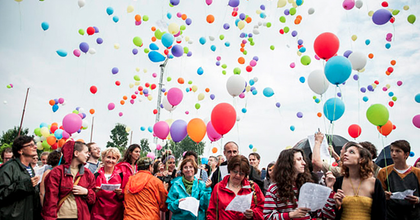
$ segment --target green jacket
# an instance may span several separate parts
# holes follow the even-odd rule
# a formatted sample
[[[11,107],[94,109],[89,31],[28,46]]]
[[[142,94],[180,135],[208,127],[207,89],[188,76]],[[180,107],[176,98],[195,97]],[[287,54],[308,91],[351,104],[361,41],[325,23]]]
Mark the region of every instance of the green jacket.
[[[25,167],[21,162],[19,158],[14,158],[0,167],[0,219],[5,220],[13,219],[14,220],[26,220],[41,219],[40,213],[41,209],[40,208],[39,185],[32,187],[31,177]],[[35,171],[31,168],[35,175]]]

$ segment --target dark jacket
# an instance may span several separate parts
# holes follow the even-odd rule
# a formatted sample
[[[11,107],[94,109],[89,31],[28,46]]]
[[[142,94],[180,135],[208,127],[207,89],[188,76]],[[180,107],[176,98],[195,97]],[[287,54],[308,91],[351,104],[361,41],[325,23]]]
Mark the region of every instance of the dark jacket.
[[[257,184],[261,188],[259,189],[264,189],[264,183],[261,179],[261,176],[257,172],[251,165],[250,167],[250,171],[248,177],[249,180],[251,180]],[[222,180],[221,175],[221,173],[218,166],[216,170],[213,174],[211,179],[212,183],[212,188],[213,190],[214,186]],[[227,166],[228,162],[226,161],[222,163],[221,162],[220,166]]]
[[[24,220],[41,219],[40,212],[40,208],[39,185],[32,187],[31,177],[26,168],[21,162],[19,158],[14,158],[3,165],[0,169],[0,219],[4,220],[13,219],[20,219]],[[31,168],[34,176],[36,172]]]
[[[385,202],[386,200],[384,190],[383,190],[381,182],[377,179],[375,181],[375,186],[374,193],[372,196],[372,201],[373,199],[371,210],[371,220],[385,220],[386,218],[386,206]],[[334,192],[337,192],[338,189],[342,189],[343,178],[345,178],[342,176],[337,178],[335,183],[334,186]],[[340,210],[336,210],[336,220],[340,220],[343,209],[338,209]]]

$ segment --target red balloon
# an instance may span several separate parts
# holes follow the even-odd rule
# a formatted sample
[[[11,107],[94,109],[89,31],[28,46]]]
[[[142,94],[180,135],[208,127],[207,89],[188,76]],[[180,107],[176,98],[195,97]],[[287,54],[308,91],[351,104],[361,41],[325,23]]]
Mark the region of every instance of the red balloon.
[[[326,32],[321,34],[315,39],[314,44],[314,48],[315,52],[320,58],[324,59],[328,59],[335,55],[337,52],[339,48],[339,40],[336,35],[332,33]]]
[[[97,87],[95,86],[91,86],[90,89],[91,93],[94,94],[97,92]]]
[[[227,133],[231,130],[234,125],[236,121],[236,112],[235,110],[230,104],[226,103],[220,103],[213,108],[211,115],[211,121],[213,126],[217,133],[223,135]]]
[[[247,66],[246,69],[247,72],[251,72],[253,68],[251,66]]]
[[[95,29],[92,27],[88,27],[87,30],[87,34],[89,35],[93,35],[95,33]]]
[[[116,81],[115,83],[118,87],[119,86],[121,85],[120,81]]]
[[[394,103],[395,102],[391,101],[388,103],[390,107],[393,107],[394,105]]]
[[[150,84],[149,83],[145,83],[145,87],[149,88],[150,86]]]
[[[388,121],[385,125],[381,126],[377,126],[378,131],[382,134],[382,135],[387,136],[391,133],[393,129],[393,125],[391,121],[388,120]]]
[[[157,108],[156,110],[155,108],[153,111],[153,114],[157,114],[158,112]]]
[[[141,86],[139,86],[138,89],[139,91],[143,91],[143,87]]]
[[[152,84],[151,87],[152,91],[153,90],[156,88],[156,84]]]
[[[360,136],[361,132],[361,128],[360,126],[356,124],[353,124],[349,126],[348,131],[349,135],[354,138],[356,138]]]
[[[50,129],[51,133],[54,133],[58,128],[58,126],[54,125],[52,125]]]

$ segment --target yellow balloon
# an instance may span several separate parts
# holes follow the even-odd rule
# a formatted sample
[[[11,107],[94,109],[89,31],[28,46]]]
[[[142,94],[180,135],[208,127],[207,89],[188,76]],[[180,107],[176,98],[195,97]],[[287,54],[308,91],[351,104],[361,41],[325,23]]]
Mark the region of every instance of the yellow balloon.
[[[261,14],[261,10],[259,9],[257,10],[256,11],[257,14]]]
[[[164,121],[168,124],[169,128],[170,127],[174,121],[173,119],[168,119]]]
[[[14,0],[17,2],[22,2],[22,0]]]
[[[180,30],[180,26],[176,23],[171,23],[170,25],[169,23],[168,29],[169,33],[173,34],[173,35],[177,34]]]
[[[132,84],[131,82],[129,85],[129,88],[133,88],[134,86],[133,82]]]
[[[146,73],[147,73],[147,69],[143,69],[143,72]]]
[[[292,4],[293,8],[297,8],[298,7],[295,1],[293,1]]]
[[[127,7],[127,13],[130,13],[134,11],[134,7],[131,5]]]
[[[278,0],[277,5],[278,8],[280,8],[284,7],[287,3],[287,1],[285,0]]]
[[[389,89],[391,87],[390,84],[386,84],[386,88]]]
[[[205,97],[206,96],[202,93],[201,92],[198,96],[198,101],[200,101],[204,99]]]
[[[198,87],[195,85],[192,86],[192,91],[195,92],[197,91]]]
[[[357,36],[356,35],[352,35],[351,38],[354,42],[355,41],[357,40]]]
[[[284,149],[291,149],[292,147],[293,146],[288,146]]]
[[[368,14],[369,17],[372,17],[374,13],[373,11],[369,11]]]
[[[365,68],[364,68],[360,70],[358,71],[360,72],[364,72],[365,70]]]
[[[297,51],[297,55],[300,56],[303,54],[299,51]]]
[[[126,130],[127,133],[131,131],[131,128],[127,126],[125,130]]]
[[[114,43],[114,48],[117,49],[121,48],[120,47],[120,46],[117,42],[115,45]]]
[[[375,90],[377,86],[377,84],[373,83],[372,86]]]
[[[245,21],[242,20],[238,22],[238,27],[241,31],[245,26]]]
[[[139,72],[140,70],[140,68],[138,67],[136,67],[136,71]]]
[[[249,92],[251,90],[251,86],[247,86],[246,88],[246,92]]]
[[[36,144],[37,146],[38,151],[39,150],[43,150],[43,147],[41,142],[37,142]]]
[[[185,39],[185,41],[188,41],[186,42],[190,41],[190,37],[186,36]]]
[[[288,3],[293,3],[295,1],[293,0],[288,0]]]
[[[50,134],[49,129],[46,127],[42,127],[40,133],[43,135],[41,136],[48,137]]]
[[[257,148],[254,147],[252,150],[254,153],[257,152]]]
[[[402,8],[405,10],[409,10],[409,6],[407,5],[406,5]]]
[[[149,94],[147,98],[148,98],[149,102],[150,101],[154,98]]]
[[[140,83],[141,82],[137,81],[135,83],[136,86],[140,85]]]

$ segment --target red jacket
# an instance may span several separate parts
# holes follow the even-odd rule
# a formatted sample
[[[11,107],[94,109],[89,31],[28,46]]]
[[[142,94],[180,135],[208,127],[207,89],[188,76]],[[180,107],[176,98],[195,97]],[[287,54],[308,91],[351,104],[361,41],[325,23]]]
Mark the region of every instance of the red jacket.
[[[135,165],[135,168],[136,170],[133,170],[132,165],[127,162],[121,162],[117,164],[116,167],[117,168],[123,173],[124,179],[122,185],[122,189],[124,189],[129,179],[129,177],[133,175],[137,172],[137,165]]]
[[[122,193],[119,197],[114,191],[99,190],[96,194],[96,202],[92,209],[91,214],[91,219],[95,219],[104,220],[109,219],[118,220],[122,220],[124,211],[123,201],[124,197]],[[120,170],[115,166],[113,173],[108,181],[106,179],[104,169],[103,167],[99,169],[96,179],[96,187],[100,187],[103,184],[122,184],[122,179],[120,175]]]
[[[216,205],[218,200],[218,210],[219,219],[233,219],[244,220],[246,219],[243,213],[232,211],[226,211],[225,209],[234,198],[236,196],[234,192],[227,188],[226,188],[230,175],[226,175],[222,181],[216,184],[213,190],[211,195],[210,202],[207,213],[207,219],[210,220],[216,219]],[[257,197],[257,204],[255,204],[255,200],[253,195],[252,200],[251,208],[253,211],[253,220],[263,220],[263,214],[264,196],[258,185],[259,184],[254,183],[255,192]],[[252,190],[249,182],[246,177],[242,182],[242,187],[239,191],[237,195],[246,195],[252,193]]]
[[[74,141],[69,141],[62,147],[63,157],[66,163],[55,167],[45,178],[45,198],[42,213],[42,217],[46,220],[53,220],[57,219],[58,206],[58,202],[69,193],[72,193],[73,185],[73,177],[70,170],[70,164],[73,158]],[[88,204],[92,206],[95,202],[96,196],[93,190],[95,183],[95,177],[90,171],[81,164],[80,163],[78,172],[75,179],[81,176],[81,178],[78,185],[88,189],[88,194],[84,196],[75,196],[77,207],[77,214],[79,219],[90,220],[90,214]]]

